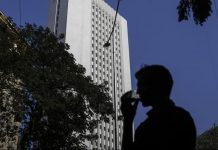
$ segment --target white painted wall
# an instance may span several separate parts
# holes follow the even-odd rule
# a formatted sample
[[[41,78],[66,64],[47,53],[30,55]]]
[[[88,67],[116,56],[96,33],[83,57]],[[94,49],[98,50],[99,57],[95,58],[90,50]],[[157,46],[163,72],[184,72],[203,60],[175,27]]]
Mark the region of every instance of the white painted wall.
[[[70,46],[70,53],[73,53],[77,63],[82,64],[86,69],[86,74],[90,76],[91,50],[90,52],[91,44],[91,23],[90,25],[91,19],[91,0],[69,0],[68,7],[67,21],[66,30],[66,41]]]
[[[123,84],[124,92],[126,92],[130,90],[131,90],[131,82],[130,65],[129,48],[128,35],[127,22],[123,17],[120,21],[121,25],[121,40],[122,38],[120,45],[121,43],[122,54],[123,58],[122,56],[123,74],[122,72],[123,78]]]

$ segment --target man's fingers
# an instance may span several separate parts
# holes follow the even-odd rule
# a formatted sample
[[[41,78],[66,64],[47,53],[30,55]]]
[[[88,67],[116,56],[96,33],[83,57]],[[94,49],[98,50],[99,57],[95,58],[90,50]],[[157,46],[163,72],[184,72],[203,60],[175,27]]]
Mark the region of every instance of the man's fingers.
[[[121,102],[124,102],[131,97],[131,91],[129,91],[125,93],[121,98]]]

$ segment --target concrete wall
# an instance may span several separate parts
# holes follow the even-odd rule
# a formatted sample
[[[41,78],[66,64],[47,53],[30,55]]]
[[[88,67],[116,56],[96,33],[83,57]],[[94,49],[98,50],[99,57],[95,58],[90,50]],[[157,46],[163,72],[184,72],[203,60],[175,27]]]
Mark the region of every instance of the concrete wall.
[[[91,19],[91,0],[70,0],[68,4],[67,22],[66,29],[66,41],[70,46],[70,53],[73,53],[77,63],[81,64],[85,67],[87,72],[88,73],[85,74],[90,75],[90,71],[91,53],[90,49],[91,47],[91,23],[90,25]]]

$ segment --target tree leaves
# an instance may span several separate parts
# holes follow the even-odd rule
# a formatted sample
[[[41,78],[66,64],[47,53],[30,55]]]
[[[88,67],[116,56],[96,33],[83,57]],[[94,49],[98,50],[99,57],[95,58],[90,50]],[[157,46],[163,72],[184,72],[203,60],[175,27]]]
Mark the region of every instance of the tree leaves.
[[[218,150],[218,127],[215,127],[214,125],[214,127],[205,132],[201,135],[198,137],[197,142],[197,150]]]
[[[111,99],[108,94],[108,88],[106,88],[106,84],[98,85],[94,84],[90,77],[85,76],[85,68],[80,65],[76,64],[73,55],[68,53],[69,46],[65,43],[60,42],[63,36],[57,37],[51,33],[49,29],[34,25],[26,24],[26,26],[18,29],[19,33],[17,36],[16,40],[8,38],[12,35],[5,33],[0,35],[0,39],[8,40],[7,43],[0,43],[1,50],[0,54],[2,63],[0,66],[0,71],[7,76],[1,76],[3,81],[11,73],[14,77],[14,81],[20,81],[20,84],[14,83],[11,85],[17,85],[18,89],[13,90],[14,94],[12,97],[16,104],[10,106],[14,112],[14,116],[18,116],[20,124],[21,122],[20,131],[21,137],[19,147],[21,149],[29,149],[30,147],[36,149],[85,149],[84,143],[85,139],[96,138],[96,134],[92,134],[94,129],[97,125],[99,119],[94,116],[98,114],[102,116],[102,118],[107,119],[112,112],[112,106]],[[12,87],[7,86],[8,91],[12,90]],[[5,85],[1,82],[1,89]],[[20,98],[17,99],[18,94]],[[12,59],[17,61],[11,61]]]
[[[203,25],[203,24],[211,14],[212,13],[212,9],[211,7],[212,3],[211,0],[180,0],[180,2],[177,8],[178,12],[178,20],[180,21],[187,20],[191,17],[190,16],[191,11],[193,15],[193,18],[196,24],[198,24]]]

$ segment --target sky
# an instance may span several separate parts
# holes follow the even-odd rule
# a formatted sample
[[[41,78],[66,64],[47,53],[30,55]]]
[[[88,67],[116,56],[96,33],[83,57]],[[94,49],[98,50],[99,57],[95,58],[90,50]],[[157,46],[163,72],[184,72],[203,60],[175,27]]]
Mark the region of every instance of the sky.
[[[214,123],[218,124],[218,51],[218,15],[213,4],[212,8],[214,12],[212,15],[203,26],[196,25],[192,20],[182,22],[178,22],[177,9],[175,8],[179,5],[179,0],[121,0],[119,12],[128,21],[128,26],[130,57],[131,70],[132,88],[136,90],[136,80],[134,76],[135,72],[139,69],[142,64],[160,64],[166,66],[172,74],[174,79],[174,85],[171,97],[175,103],[189,111],[195,122],[197,129],[197,133],[200,134],[214,125]],[[48,0],[20,0],[21,4],[19,6],[19,0],[0,0],[0,10],[4,12],[7,16],[11,16],[18,25],[26,23],[34,23],[38,25],[47,26],[48,14]],[[135,120],[135,126],[137,127],[146,117],[146,112],[151,108],[143,108],[140,104]],[[116,9],[117,0],[104,0]]]

